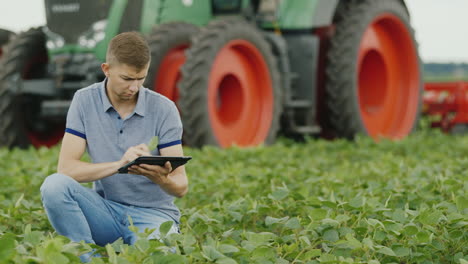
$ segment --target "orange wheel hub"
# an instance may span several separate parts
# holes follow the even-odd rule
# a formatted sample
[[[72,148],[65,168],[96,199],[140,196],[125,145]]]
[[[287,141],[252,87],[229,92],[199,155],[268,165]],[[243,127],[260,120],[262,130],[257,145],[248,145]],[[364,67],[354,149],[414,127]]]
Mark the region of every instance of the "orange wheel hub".
[[[376,139],[380,136],[390,138],[401,138],[409,134],[413,127],[419,106],[419,101],[421,85],[419,67],[419,61],[416,47],[410,33],[405,25],[399,18],[392,14],[383,14],[375,19],[366,30],[363,36],[358,57],[359,70],[358,75],[358,85],[359,105],[362,119],[369,134]]]
[[[271,78],[269,69],[262,55],[256,47],[246,40],[234,40],[227,43],[219,52],[212,66],[209,78],[208,93],[208,107],[210,122],[216,138],[221,146],[225,147],[233,145],[248,146],[261,144],[267,137],[273,118],[274,97]]]
[[[155,79],[153,86],[157,92],[167,97],[176,103],[179,97],[179,92],[177,87],[177,83],[180,78],[180,68],[185,61],[185,56],[184,52],[188,47],[188,45],[182,45],[172,48],[163,59],[160,66]]]

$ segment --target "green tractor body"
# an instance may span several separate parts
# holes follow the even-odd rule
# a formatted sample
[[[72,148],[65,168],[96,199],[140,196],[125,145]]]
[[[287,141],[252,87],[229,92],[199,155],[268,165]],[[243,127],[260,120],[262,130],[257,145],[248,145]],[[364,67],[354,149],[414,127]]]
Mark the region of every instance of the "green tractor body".
[[[184,143],[193,146],[214,145],[225,147],[233,145],[248,146],[273,142],[278,134],[290,136],[316,135],[351,138],[360,133],[375,137],[402,138],[412,131],[418,120],[422,87],[418,53],[405,4],[399,0],[372,0],[354,1],[322,0],[120,0],[83,1],[45,0],[47,25],[19,34],[8,43],[6,55],[0,62],[0,110],[6,114],[1,117],[0,131],[4,136],[0,141],[2,146],[51,146],[59,142],[63,134],[67,111],[75,91],[105,78],[99,67],[104,62],[108,43],[118,32],[137,31],[147,37],[152,53],[152,60],[145,85],[175,101],[180,110],[184,127]]]

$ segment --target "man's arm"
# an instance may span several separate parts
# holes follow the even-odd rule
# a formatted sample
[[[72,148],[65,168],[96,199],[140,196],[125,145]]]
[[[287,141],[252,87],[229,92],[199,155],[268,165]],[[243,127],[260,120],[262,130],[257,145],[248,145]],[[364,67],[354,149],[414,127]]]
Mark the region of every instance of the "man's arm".
[[[184,166],[180,166],[173,171],[169,161],[167,162],[164,167],[153,165],[143,164],[135,165],[128,169],[130,173],[135,174],[143,175],[147,177],[162,188],[168,193],[177,197],[183,197],[187,193],[188,189],[188,179],[186,175]],[[161,156],[183,156],[183,152],[182,145],[176,145],[161,149],[160,152]]]
[[[94,164],[86,162],[80,160],[85,151],[86,145],[86,140],[78,136],[66,132],[62,141],[58,164],[58,172],[69,176],[79,182],[88,182],[98,180],[116,173],[118,169],[123,165],[121,161]]]

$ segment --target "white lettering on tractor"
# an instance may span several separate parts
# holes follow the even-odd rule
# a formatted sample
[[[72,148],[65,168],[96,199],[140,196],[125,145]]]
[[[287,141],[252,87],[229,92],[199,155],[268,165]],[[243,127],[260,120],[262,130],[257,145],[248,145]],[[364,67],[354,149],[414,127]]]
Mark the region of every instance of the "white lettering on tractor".
[[[69,13],[78,12],[80,9],[80,4],[78,3],[73,3],[69,4],[58,4],[52,5],[51,9],[53,13]]]

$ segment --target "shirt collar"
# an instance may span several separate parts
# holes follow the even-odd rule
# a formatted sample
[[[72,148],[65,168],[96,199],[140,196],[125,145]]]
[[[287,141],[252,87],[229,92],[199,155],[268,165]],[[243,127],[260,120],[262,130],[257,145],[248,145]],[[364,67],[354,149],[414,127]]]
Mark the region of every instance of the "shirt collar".
[[[141,116],[145,116],[145,104],[146,88],[142,87],[140,87],[138,94],[137,103],[134,112],[135,113]],[[101,85],[100,89],[104,112],[107,112],[110,108],[114,109],[114,108],[110,102],[108,97],[106,93],[107,77],[102,83],[101,81]]]
[[[137,103],[134,112],[137,114],[141,116],[144,116],[145,114],[145,109],[146,97],[145,99],[146,93],[146,88],[144,88],[143,86],[139,88]]]
[[[110,102],[107,96],[106,91],[107,78],[104,78],[106,79],[102,82],[101,83],[100,91],[101,93],[101,97],[103,105],[103,109],[105,113],[106,112],[111,108],[113,108],[113,107]]]

